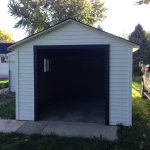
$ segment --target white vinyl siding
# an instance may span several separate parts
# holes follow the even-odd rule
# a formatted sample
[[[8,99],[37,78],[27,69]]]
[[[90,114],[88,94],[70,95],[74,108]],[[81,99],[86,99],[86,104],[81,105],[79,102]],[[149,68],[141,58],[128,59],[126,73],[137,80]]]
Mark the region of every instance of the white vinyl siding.
[[[9,82],[10,87],[9,88],[11,89],[8,89],[12,92],[13,92],[17,91],[15,89],[15,62],[9,62],[9,76],[10,82],[9,80],[10,84]]]
[[[16,81],[15,76],[15,54],[11,55],[10,55],[8,59],[9,59],[9,87],[10,85],[9,90],[12,92],[16,92],[16,88],[15,90],[16,86],[15,88],[16,84],[15,86],[15,79]]]
[[[18,94],[19,92],[18,97],[19,105],[18,109],[19,114],[18,119],[21,120],[34,120],[34,74],[33,69],[34,71],[33,59],[33,47],[30,51],[30,49],[26,49],[22,50],[22,49],[18,51]]]
[[[130,84],[130,80],[131,72],[129,68],[130,63],[130,53],[131,49],[129,45],[120,41],[109,37],[105,35],[90,29],[78,24],[73,23],[69,23],[69,24],[62,27],[56,30],[47,33],[26,43],[19,46],[18,57],[18,118],[16,119],[23,120],[34,120],[34,73],[33,50],[33,46],[36,45],[79,45],[92,44],[90,45],[99,44],[109,44],[110,46],[110,104],[110,125],[116,125],[117,123],[121,123],[127,126],[131,125],[129,110],[129,104],[131,101],[130,88],[131,90]]]
[[[8,62],[1,62],[2,57],[0,57],[0,75],[8,75]]]

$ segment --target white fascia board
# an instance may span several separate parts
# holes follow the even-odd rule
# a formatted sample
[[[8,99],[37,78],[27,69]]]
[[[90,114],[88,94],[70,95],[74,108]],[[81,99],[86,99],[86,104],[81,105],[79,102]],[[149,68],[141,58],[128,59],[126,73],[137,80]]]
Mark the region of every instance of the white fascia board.
[[[17,46],[21,45],[21,44],[31,40],[44,34],[59,27],[65,24],[68,24],[66,23],[73,21],[69,19],[69,20],[66,21],[54,26],[50,28],[40,32],[30,37],[28,37],[20,41],[15,44],[13,44],[13,45],[8,47],[7,50],[13,51],[13,47],[14,48]]]
[[[124,43],[131,45],[135,50],[135,51],[139,49],[140,47],[140,46],[131,42],[120,37],[114,35],[101,30],[99,30],[95,28],[89,26],[81,23],[80,22],[76,22],[77,21],[72,20],[72,22],[75,22],[75,23],[86,27],[100,33],[111,38],[113,38],[117,40],[122,41]]]
[[[20,45],[21,44],[31,40],[44,34],[52,30],[57,29],[57,28],[66,24],[70,22],[73,22],[77,24],[85,27],[90,29],[91,30],[95,31],[111,38],[113,38],[117,40],[122,41],[122,42],[132,46],[133,49],[134,47],[136,51],[137,50],[141,47],[140,46],[129,41],[122,38],[116,36],[112,34],[108,33],[104,31],[99,30],[93,27],[91,27],[85,24],[79,22],[72,19],[69,19],[61,23],[56,24],[58,25],[54,25],[54,26],[49,28],[34,35],[30,37],[28,37],[20,41],[15,44],[12,44],[14,45],[8,47],[7,50],[15,51],[12,49],[15,48],[15,47]]]
[[[133,52],[134,52],[140,49],[140,45],[139,48],[133,48]]]
[[[7,53],[6,56],[8,57],[15,54],[15,52],[9,52],[11,53]]]

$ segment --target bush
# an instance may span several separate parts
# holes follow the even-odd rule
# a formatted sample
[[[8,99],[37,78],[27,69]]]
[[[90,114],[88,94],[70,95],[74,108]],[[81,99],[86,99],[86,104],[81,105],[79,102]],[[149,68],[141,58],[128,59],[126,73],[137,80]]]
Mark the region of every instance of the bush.
[[[7,88],[9,83],[9,81],[7,80],[3,81],[0,81],[0,89]]]

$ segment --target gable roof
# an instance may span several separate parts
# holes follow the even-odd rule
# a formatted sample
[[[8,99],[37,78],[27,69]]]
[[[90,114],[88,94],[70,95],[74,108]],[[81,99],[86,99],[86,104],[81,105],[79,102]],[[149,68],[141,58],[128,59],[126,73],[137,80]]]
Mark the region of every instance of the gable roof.
[[[130,45],[136,49],[137,50],[141,47],[137,44],[130,41],[117,36],[104,31],[98,29],[85,24],[70,18],[68,19],[67,19],[61,22],[42,31],[32,35],[33,36],[29,36],[19,41],[12,45],[7,48],[9,50],[11,50],[17,46],[18,46],[31,40],[44,34],[58,28],[59,27],[60,27],[71,22],[73,22],[80,25],[95,31],[105,35],[111,38],[113,38],[123,42]]]
[[[0,54],[6,54],[10,52],[11,51],[7,51],[7,48],[13,44],[11,43],[0,43]]]

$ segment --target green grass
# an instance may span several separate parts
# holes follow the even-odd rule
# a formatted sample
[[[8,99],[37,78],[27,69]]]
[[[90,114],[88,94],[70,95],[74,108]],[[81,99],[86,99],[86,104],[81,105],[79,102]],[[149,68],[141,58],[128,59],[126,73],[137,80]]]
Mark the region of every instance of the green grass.
[[[8,87],[9,81],[7,80],[1,79],[0,82],[0,89]]]
[[[124,127],[121,125],[118,126],[118,134],[119,140],[118,138],[119,145],[122,144],[124,149],[143,149],[147,150],[150,149],[150,101],[146,98],[140,98],[140,86],[141,78],[139,77],[135,77],[133,78],[132,87],[132,105],[133,103],[132,111],[133,123],[132,127]]]
[[[10,102],[6,102],[4,105],[0,106],[0,118],[5,119],[15,119],[15,101],[8,101]]]
[[[55,135],[46,135],[46,136],[35,134],[30,135],[30,136],[22,134],[16,133],[7,134],[5,133],[0,133],[0,149],[3,150],[35,150],[33,149],[40,150],[93,150],[141,150],[139,149],[145,150],[149,150],[150,148],[150,101],[147,99],[140,98],[139,91],[140,93],[140,78],[134,76],[133,81],[132,87],[133,103],[133,126],[131,127],[125,127],[120,124],[118,126],[118,130],[117,132],[118,136],[118,140],[113,141],[105,140],[100,136],[99,138],[94,137],[92,138],[70,137],[63,137]]]
[[[106,149],[113,150],[115,149],[115,143],[104,140],[100,138],[93,138],[67,137],[61,137],[53,134],[44,136],[36,134],[28,135],[30,136],[16,133],[7,134],[1,133],[0,136],[0,149],[3,150],[102,150]]]

